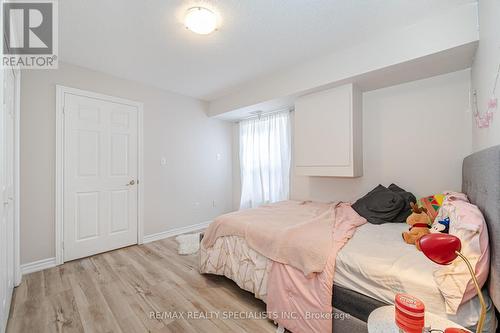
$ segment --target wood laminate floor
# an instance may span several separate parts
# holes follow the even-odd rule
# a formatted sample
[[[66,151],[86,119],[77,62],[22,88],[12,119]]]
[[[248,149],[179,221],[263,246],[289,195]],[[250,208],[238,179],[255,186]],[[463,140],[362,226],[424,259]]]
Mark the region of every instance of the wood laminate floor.
[[[265,311],[265,304],[257,299],[251,294],[238,288],[235,283],[223,277],[199,274],[197,270],[198,264],[197,255],[181,256],[176,253],[176,243],[174,239],[167,239],[143,245],[129,247],[66,263],[60,266],[24,276],[21,285],[15,289],[7,329],[7,333],[26,332],[30,333],[57,332],[264,332],[275,332],[275,326],[268,319],[225,319],[231,316],[250,316]]]

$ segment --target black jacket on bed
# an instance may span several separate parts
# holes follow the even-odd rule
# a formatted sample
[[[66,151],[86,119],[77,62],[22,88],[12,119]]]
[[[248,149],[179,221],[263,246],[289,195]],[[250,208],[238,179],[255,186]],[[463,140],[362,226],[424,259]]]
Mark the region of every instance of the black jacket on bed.
[[[368,222],[373,224],[394,223],[402,223],[406,222],[406,218],[411,214],[410,202],[416,202],[416,198],[413,194],[402,189],[395,184],[391,184],[388,189],[382,185],[378,185],[377,187],[355,202],[352,207],[358,214],[366,218]]]

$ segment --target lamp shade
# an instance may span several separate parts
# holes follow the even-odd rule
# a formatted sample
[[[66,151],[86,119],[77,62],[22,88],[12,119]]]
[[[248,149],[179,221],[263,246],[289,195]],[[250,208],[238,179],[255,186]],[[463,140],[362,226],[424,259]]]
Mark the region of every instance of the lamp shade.
[[[443,265],[449,264],[458,257],[456,252],[460,252],[461,248],[461,243],[460,239],[453,235],[437,233],[432,234],[428,234],[421,237],[418,242],[421,250],[429,259],[438,264]]]

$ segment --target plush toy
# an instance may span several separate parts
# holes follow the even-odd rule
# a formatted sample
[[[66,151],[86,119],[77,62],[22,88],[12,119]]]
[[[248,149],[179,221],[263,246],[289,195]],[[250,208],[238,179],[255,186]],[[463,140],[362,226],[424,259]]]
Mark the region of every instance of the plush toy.
[[[430,233],[429,229],[430,223],[430,218],[427,213],[425,208],[419,208],[415,203],[410,203],[412,210],[412,214],[407,218],[406,222],[410,227],[408,232],[403,232],[402,236],[405,242],[409,244],[415,244],[418,250],[420,251],[418,240],[423,236]]]
[[[431,233],[444,233],[448,234],[449,233],[450,223],[450,218],[448,217],[445,218],[434,222],[430,230]]]

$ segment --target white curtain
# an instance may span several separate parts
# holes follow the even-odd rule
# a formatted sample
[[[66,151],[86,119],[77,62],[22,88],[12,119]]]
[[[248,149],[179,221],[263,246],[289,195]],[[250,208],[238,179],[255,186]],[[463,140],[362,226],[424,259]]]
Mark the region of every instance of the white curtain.
[[[291,140],[289,111],[260,116],[262,117],[241,121],[239,128],[241,178],[242,188],[240,208],[247,208],[256,207],[262,204],[285,200],[289,198],[291,151]]]

